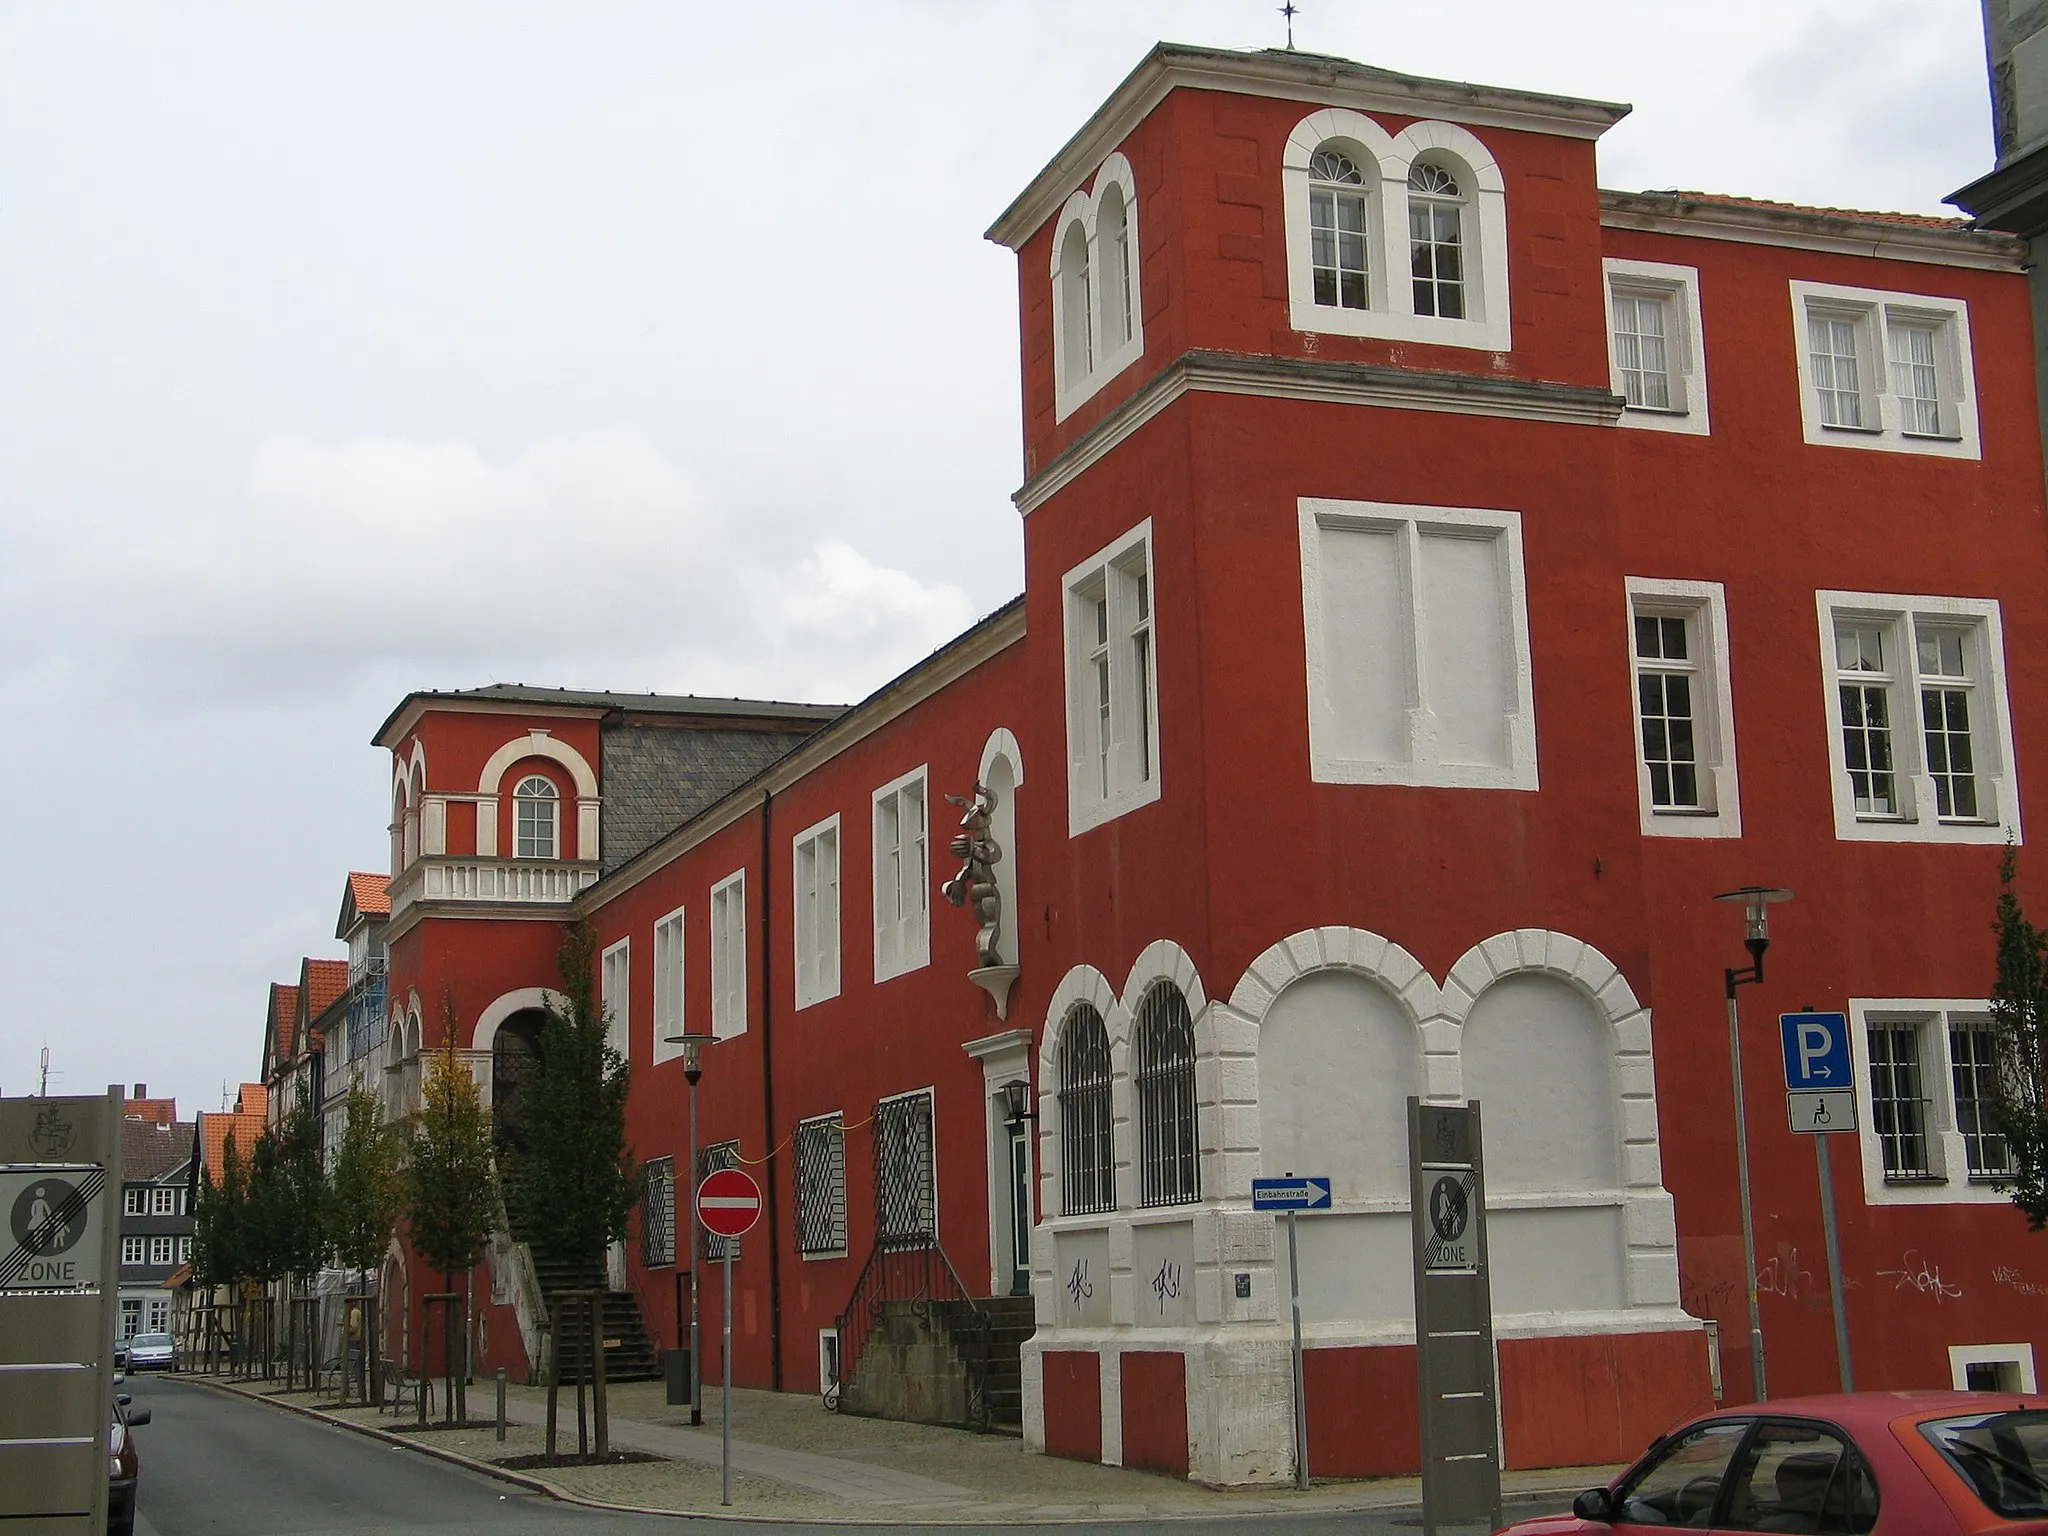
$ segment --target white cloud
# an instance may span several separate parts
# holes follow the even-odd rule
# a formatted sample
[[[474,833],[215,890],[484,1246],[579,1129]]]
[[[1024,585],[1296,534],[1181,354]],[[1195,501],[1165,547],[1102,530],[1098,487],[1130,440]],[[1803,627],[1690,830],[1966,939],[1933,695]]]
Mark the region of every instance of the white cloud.
[[[792,547],[777,541],[774,520],[723,517],[688,474],[639,432],[616,430],[553,438],[497,463],[468,443],[366,438],[334,445],[279,435],[254,453],[243,498],[175,529],[138,527],[59,555],[30,591],[14,592],[7,624],[38,636],[42,666],[75,676],[177,676],[189,692],[256,697],[328,687],[373,673],[409,670],[423,687],[488,679],[671,691],[768,692],[787,697],[856,697],[971,622],[972,604],[959,586],[926,584],[839,541]]]

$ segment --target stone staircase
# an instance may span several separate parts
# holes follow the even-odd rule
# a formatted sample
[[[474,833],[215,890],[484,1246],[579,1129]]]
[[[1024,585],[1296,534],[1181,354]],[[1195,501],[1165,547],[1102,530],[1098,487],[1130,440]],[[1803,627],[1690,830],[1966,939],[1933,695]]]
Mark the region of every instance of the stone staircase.
[[[606,1290],[602,1307],[606,1381],[632,1381],[661,1379],[661,1359],[646,1329],[636,1298],[630,1291]],[[605,1280],[603,1264],[589,1265],[534,1254],[534,1268],[551,1317],[556,1297],[562,1292],[603,1288]],[[574,1344],[563,1352],[562,1382],[574,1383],[580,1370]]]
[[[1022,1434],[1022,1396],[1021,1345],[1035,1333],[1034,1302],[1030,1296],[1006,1296],[981,1299],[978,1304],[989,1317],[987,1344],[988,1355],[983,1389],[990,1430],[1001,1433]]]
[[[1031,1298],[1000,1297],[950,1301],[892,1300],[883,1303],[853,1376],[841,1386],[841,1411],[902,1421],[954,1425],[1010,1434],[1022,1434],[1021,1345],[1036,1329]]]

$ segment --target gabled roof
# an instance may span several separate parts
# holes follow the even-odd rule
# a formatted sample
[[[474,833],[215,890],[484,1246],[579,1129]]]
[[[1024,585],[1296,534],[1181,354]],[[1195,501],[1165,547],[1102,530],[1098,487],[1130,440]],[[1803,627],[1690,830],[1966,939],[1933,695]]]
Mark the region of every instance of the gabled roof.
[[[226,1142],[232,1134],[239,1159],[246,1161],[264,1131],[267,1117],[265,1089],[258,1083],[241,1084],[236,1108],[230,1111],[198,1114],[195,1124],[193,1146],[199,1160],[199,1170],[210,1184],[219,1177]]]
[[[336,930],[335,938],[346,940],[359,922],[388,919],[390,915],[389,877],[382,874],[352,872],[348,874]]]
[[[298,989],[300,1016],[308,1026],[314,1024],[347,992],[349,968],[346,960],[307,957],[302,962],[301,981]]]
[[[267,996],[262,1071],[265,1079],[291,1059],[293,1051],[293,1031],[300,989],[296,984],[272,983]]]
[[[124,1180],[129,1182],[158,1181],[182,1171],[193,1156],[194,1128],[191,1123],[155,1124],[130,1118],[123,1122],[124,1141],[122,1170]]]

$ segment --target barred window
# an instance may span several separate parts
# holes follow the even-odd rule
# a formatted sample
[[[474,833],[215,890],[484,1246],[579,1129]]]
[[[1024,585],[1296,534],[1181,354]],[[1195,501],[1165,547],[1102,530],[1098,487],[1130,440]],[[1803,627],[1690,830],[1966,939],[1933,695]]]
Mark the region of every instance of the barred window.
[[[676,1252],[674,1239],[675,1221],[674,1161],[671,1156],[651,1160],[645,1165],[641,1209],[641,1252],[643,1267],[654,1268],[674,1265]]]
[[[793,1139],[798,1253],[807,1256],[844,1255],[848,1247],[843,1116],[836,1113],[798,1122]]]
[[[728,1141],[704,1147],[698,1154],[694,1187],[712,1172],[741,1166],[737,1141]],[[702,1233],[704,1245],[703,1258],[708,1263],[722,1262],[728,1253],[737,1262],[742,1256],[741,1239],[723,1237],[706,1231]]]
[[[1963,1138],[1968,1172],[1973,1177],[1992,1177],[2012,1172],[2011,1156],[2004,1135],[1997,1129],[1994,1113],[1997,1068],[1993,1030],[1981,1020],[1953,1020],[1949,1032],[1956,1125]]]
[[[1873,1125],[1880,1144],[1885,1178],[1889,1180],[1918,1180],[1932,1177],[1927,1130],[1926,1103],[1922,1083],[1919,1026],[1910,1022],[1871,1025],[1868,1035]]]
[[[1148,990],[1139,1006],[1134,1041],[1136,1107],[1140,1145],[1140,1203],[1146,1207],[1187,1203],[1200,1199],[1198,1155],[1194,1032],[1185,997],[1173,983],[1161,981]]]
[[[875,1168],[876,1225],[878,1244],[889,1249],[911,1249],[932,1246],[936,1241],[936,1200],[934,1175],[933,1094],[928,1090],[879,1101],[871,1118]]]
[[[1088,1003],[1078,1003],[1068,1012],[1060,1039],[1058,1062],[1058,1097],[1061,1144],[1063,1214],[1074,1214],[1109,1211],[1115,1208],[1110,1054],[1107,1033],[1100,1014]]]

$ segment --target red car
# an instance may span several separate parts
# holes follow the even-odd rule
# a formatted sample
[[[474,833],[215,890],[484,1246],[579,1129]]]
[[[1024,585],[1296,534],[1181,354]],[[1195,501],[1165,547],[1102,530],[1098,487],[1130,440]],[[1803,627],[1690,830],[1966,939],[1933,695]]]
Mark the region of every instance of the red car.
[[[1678,1528],[1716,1532],[1784,1532],[1828,1536],[1927,1536],[1988,1532],[2048,1536],[2048,1397],[1970,1392],[1871,1392],[1779,1400],[1733,1408],[1702,1417],[1660,1438],[1637,1464],[1612,1484],[1579,1494],[1572,1513],[1522,1522],[1508,1528],[1513,1536],[1549,1536]]]

